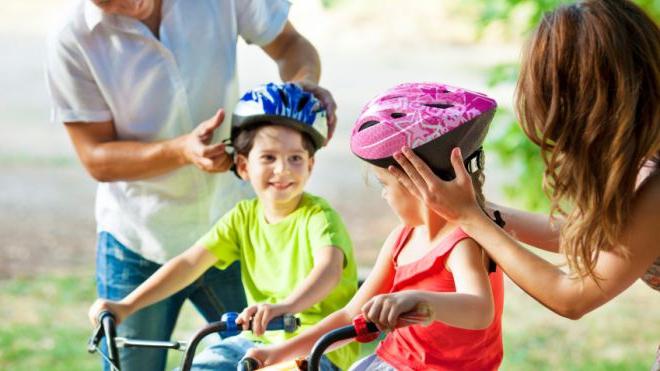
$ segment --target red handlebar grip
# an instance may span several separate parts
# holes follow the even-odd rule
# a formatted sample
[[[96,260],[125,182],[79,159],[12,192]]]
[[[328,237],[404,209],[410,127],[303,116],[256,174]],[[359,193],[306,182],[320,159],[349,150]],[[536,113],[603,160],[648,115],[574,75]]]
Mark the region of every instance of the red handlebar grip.
[[[379,337],[379,333],[370,331],[367,327],[367,321],[361,313],[353,319],[353,325],[356,331],[357,335],[355,338],[355,340],[361,343],[368,343],[373,341]]]

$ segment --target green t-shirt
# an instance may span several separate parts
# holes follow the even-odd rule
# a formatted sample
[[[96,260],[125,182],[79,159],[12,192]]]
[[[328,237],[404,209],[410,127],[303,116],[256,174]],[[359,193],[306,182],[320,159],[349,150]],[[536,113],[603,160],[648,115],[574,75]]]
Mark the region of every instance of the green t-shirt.
[[[302,325],[298,332],[289,334],[279,331],[269,332],[262,337],[247,336],[265,343],[278,343],[296,335],[302,330],[311,326],[346,305],[357,290],[357,272],[351,240],[339,215],[324,199],[305,193],[297,209],[278,223],[268,224],[265,220],[262,206],[257,198],[240,202],[219,220],[213,228],[195,244],[204,246],[218,258],[216,266],[223,270],[236,260],[240,260],[242,279],[249,305],[260,303],[278,303],[286,299],[309,274],[314,266],[314,253],[320,248],[331,246],[341,249],[344,255],[344,267],[340,282],[326,298],[299,314]],[[352,343],[328,354],[331,361],[344,370],[358,357],[359,344]]]

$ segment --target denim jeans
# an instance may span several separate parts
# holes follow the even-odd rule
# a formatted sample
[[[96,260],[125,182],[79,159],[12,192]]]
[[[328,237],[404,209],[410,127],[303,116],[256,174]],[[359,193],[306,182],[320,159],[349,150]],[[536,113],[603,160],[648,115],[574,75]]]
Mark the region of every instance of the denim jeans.
[[[217,321],[226,310],[239,312],[247,305],[240,275],[240,265],[235,263],[225,270],[211,268],[192,284],[171,297],[136,312],[117,327],[118,336],[137,339],[160,340],[169,340],[181,308],[186,298],[190,300],[208,322]],[[121,244],[110,233],[102,232],[98,235],[96,268],[97,290],[98,297],[113,300],[122,299],[155,272],[161,265],[145,259]],[[165,368],[167,351],[160,349],[129,348],[120,350],[120,361],[123,370],[150,370],[159,371]],[[109,371],[109,366],[104,361],[104,369]]]
[[[236,336],[224,339],[216,343],[211,345],[205,349],[195,357],[192,367],[192,371],[210,370],[217,371],[235,371],[239,362],[244,356],[249,349],[260,345],[240,336]],[[320,371],[340,371],[326,356],[322,356],[320,364]]]
[[[356,362],[350,367],[349,371],[395,371],[396,369],[380,358],[376,354],[372,354],[363,358]]]

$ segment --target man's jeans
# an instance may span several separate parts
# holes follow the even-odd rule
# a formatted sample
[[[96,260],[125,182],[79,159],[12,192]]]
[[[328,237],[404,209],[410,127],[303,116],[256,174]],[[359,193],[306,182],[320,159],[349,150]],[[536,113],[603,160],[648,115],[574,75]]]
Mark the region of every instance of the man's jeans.
[[[210,322],[219,320],[223,312],[230,311],[240,312],[246,305],[246,300],[240,277],[240,265],[235,263],[225,270],[211,268],[191,285],[169,298],[134,313],[118,326],[118,336],[137,339],[160,340],[169,340],[181,308],[186,298],[190,299],[198,311]],[[96,268],[97,290],[98,297],[118,301],[127,295],[156,271],[161,265],[145,259],[121,244],[110,233],[102,232],[98,235]],[[123,370],[164,370],[166,361],[166,350],[153,349],[129,348],[120,350],[120,362]],[[104,369],[109,371],[109,366],[104,362]]]

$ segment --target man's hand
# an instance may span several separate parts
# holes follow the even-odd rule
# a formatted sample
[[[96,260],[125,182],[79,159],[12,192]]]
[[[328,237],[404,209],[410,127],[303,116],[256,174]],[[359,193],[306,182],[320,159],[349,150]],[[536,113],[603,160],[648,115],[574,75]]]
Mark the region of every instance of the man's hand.
[[[266,304],[264,303],[250,306],[244,309],[237,319],[236,324],[241,325],[244,330],[249,330],[250,319],[252,322],[252,332],[258,336],[262,335],[266,330],[267,326],[271,319],[289,312],[288,306],[280,304]]]
[[[215,144],[211,144],[214,132],[222,123],[225,117],[224,109],[219,109],[215,116],[201,123],[189,134],[182,137],[182,147],[181,151],[184,161],[192,164],[204,171],[212,173],[223,172],[228,171],[233,163],[233,159],[225,150],[225,145],[221,143]]]
[[[313,82],[306,80],[296,81],[295,83],[305,90],[313,94],[316,98],[320,100],[327,113],[328,131],[328,137],[326,143],[331,139],[336,127],[336,113],[337,105],[331,93],[326,89]]]

